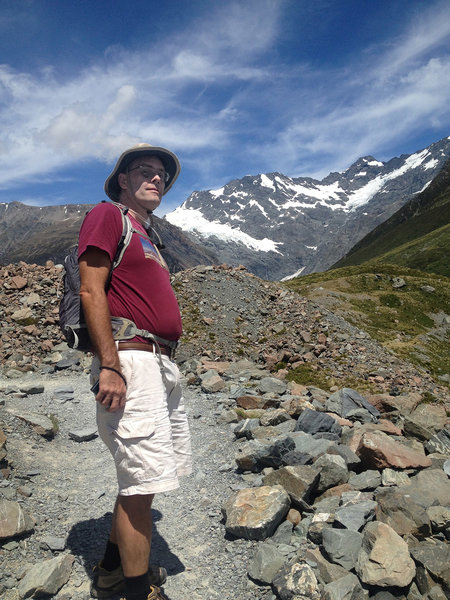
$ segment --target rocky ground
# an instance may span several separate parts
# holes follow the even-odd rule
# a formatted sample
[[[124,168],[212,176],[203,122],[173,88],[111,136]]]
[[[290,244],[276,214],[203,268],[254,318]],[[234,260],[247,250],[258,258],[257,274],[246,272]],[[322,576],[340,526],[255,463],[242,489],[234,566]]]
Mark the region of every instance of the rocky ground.
[[[425,373],[387,353],[364,332],[287,290],[249,275],[245,270],[222,267],[199,267],[175,275],[174,284],[183,312],[185,336],[178,358],[183,372],[194,447],[195,472],[178,491],[159,496],[155,502],[154,560],[167,566],[170,576],[164,589],[169,598],[270,600],[393,598],[439,600],[449,594],[448,549],[450,514],[448,391]],[[0,595],[7,600],[46,594],[61,599],[89,600],[90,572],[104,549],[115,486],[111,459],[96,435],[93,402],[86,373],[90,357],[67,350],[56,327],[61,270],[54,266],[39,267],[21,264],[0,269],[1,344],[0,443],[1,474],[0,485]]]

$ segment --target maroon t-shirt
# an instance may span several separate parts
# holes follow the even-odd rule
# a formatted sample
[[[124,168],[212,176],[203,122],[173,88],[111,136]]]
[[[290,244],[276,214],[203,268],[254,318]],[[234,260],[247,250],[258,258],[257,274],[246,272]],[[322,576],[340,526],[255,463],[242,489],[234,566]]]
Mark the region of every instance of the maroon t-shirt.
[[[136,229],[119,265],[113,272],[110,286],[107,297],[111,316],[123,317],[131,320],[141,329],[145,329],[163,338],[174,341],[178,340],[182,333],[181,318],[178,303],[171,285],[169,272],[165,262],[149,239],[144,229],[133,217],[129,215],[133,228]],[[110,203],[103,203],[98,205],[87,214],[80,230],[78,255],[79,259],[89,246],[93,246],[106,252],[113,261],[122,232],[122,221],[119,209]]]

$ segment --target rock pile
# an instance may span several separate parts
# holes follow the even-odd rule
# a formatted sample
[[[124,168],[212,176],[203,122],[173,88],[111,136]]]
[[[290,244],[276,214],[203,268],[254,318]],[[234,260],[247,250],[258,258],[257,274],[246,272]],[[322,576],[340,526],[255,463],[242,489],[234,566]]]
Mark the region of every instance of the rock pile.
[[[188,379],[210,394],[220,387],[222,396],[228,394],[220,419],[232,424],[236,441],[235,462],[244,482],[224,503],[222,509],[226,531],[233,537],[259,541],[248,569],[248,576],[262,585],[270,585],[277,598],[284,600],[313,598],[331,600],[375,598],[379,599],[400,598],[406,600],[447,598],[450,593],[450,481],[450,431],[444,404],[422,404],[415,393],[395,395],[383,394],[364,396],[349,388],[337,389],[331,393],[314,387],[288,384],[249,362],[215,364],[204,359],[202,363],[189,361],[184,365]]]
[[[196,267],[176,275],[173,281],[182,309],[185,334],[178,358],[188,384],[207,400],[207,411],[217,401],[219,426],[230,426],[235,448],[235,475],[239,483],[232,486],[233,494],[222,499],[223,527],[232,540],[248,540],[254,551],[248,566],[248,576],[259,585],[259,599],[299,600],[303,598],[438,600],[449,594],[450,476],[450,438],[447,389],[389,352],[346,321],[272,282],[265,282],[237,267]],[[28,398],[43,391],[29,374],[78,373],[89,366],[90,356],[70,351],[63,342],[57,323],[62,270],[50,263],[43,267],[21,263],[0,268],[0,362],[5,380],[0,405],[5,397]],[[24,484],[9,486],[11,474],[7,435],[19,432],[25,442],[28,430],[46,441],[58,436],[57,425],[48,413],[14,410],[14,424],[0,432],[0,551],[27,553],[22,539],[49,516],[27,510],[31,469]],[[0,577],[3,589],[18,589],[19,598],[56,594],[71,574],[70,554],[34,572],[28,568],[14,578]],[[80,422],[67,435],[74,444],[94,439],[97,432],[86,422]],[[54,392],[54,401],[63,406],[74,401],[73,389],[61,387]],[[65,548],[60,539],[46,539],[53,552]],[[50,575],[41,581],[42,571]]]
[[[62,283],[62,270],[49,261],[46,266],[30,265],[23,262],[5,267],[0,267],[0,317],[2,332],[0,343],[0,363],[3,371],[14,370],[21,372],[28,371],[35,371],[41,367],[42,362],[53,365],[62,357],[53,356],[54,349],[63,340],[58,325],[59,301]]]

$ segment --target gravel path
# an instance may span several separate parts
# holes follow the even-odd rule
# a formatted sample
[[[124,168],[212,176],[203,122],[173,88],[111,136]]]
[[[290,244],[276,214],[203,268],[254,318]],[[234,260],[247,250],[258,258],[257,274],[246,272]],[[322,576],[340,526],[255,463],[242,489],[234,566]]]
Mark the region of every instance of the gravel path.
[[[48,376],[42,382],[45,386],[44,393],[19,399],[7,394],[5,407],[0,407],[0,413],[8,440],[8,457],[14,467],[14,476],[8,485],[4,480],[0,488],[3,495],[11,494],[21,486],[29,497],[18,496],[24,508],[33,514],[37,521],[35,532],[6,550],[0,568],[0,584],[4,586],[3,600],[17,600],[17,582],[25,568],[54,555],[43,543],[47,535],[66,539],[66,549],[76,557],[70,580],[55,597],[60,600],[89,600],[90,570],[102,555],[111,520],[111,511],[116,492],[115,476],[111,458],[99,438],[80,443],[69,439],[69,431],[95,427],[95,408],[86,375],[59,376]],[[220,510],[223,503],[237,486],[242,486],[243,479],[234,472],[231,426],[217,424],[217,416],[222,410],[216,406],[221,395],[207,396],[195,388],[185,388],[187,405],[193,438],[195,470],[193,475],[183,480],[179,491],[156,495],[154,503],[154,532],[152,560],[165,566],[169,574],[164,590],[170,600],[213,600],[217,599],[266,600],[274,598],[270,589],[259,588],[246,577],[247,566],[256,542],[227,539]],[[55,415],[59,423],[59,432],[52,441],[46,441],[11,414],[22,411],[32,411]],[[55,391],[62,386],[74,391],[74,399],[63,402],[54,398]],[[18,386],[14,380],[9,386]]]

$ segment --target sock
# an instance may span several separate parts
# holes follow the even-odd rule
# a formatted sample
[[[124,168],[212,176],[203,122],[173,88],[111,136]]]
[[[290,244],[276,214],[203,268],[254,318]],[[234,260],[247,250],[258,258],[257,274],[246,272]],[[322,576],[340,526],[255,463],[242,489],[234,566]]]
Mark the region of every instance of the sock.
[[[127,600],[147,600],[148,595],[150,591],[150,586],[148,573],[147,572],[139,576],[131,577],[125,577],[125,596]]]
[[[118,545],[108,540],[103,560],[101,562],[101,567],[109,571],[112,571],[119,567],[121,563],[120,553],[119,552]]]

